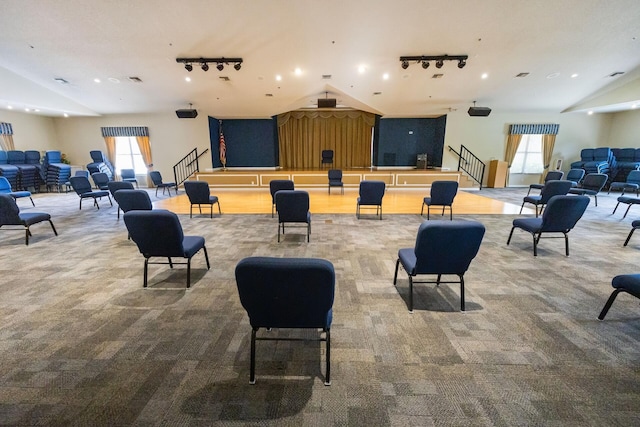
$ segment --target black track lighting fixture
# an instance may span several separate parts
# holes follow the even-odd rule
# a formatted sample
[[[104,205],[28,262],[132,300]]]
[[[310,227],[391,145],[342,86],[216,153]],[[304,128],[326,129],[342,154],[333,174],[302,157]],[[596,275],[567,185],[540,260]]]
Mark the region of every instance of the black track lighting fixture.
[[[207,58],[201,57],[199,58],[176,58],[176,62],[180,63],[184,63],[185,69],[190,72],[193,70],[193,64],[199,64],[204,72],[208,71],[210,67],[209,64],[216,64],[216,68],[220,71],[223,70],[225,65],[229,65],[233,64],[234,69],[238,72],[241,68],[241,64],[243,63],[243,58],[227,58],[223,57],[217,58]]]
[[[458,68],[464,68],[469,55],[424,55],[420,56],[400,56],[401,65],[402,69],[407,69],[411,62],[421,63],[423,69],[427,69],[430,65],[430,61],[434,61],[437,68],[442,68],[444,64],[444,61],[458,61]]]

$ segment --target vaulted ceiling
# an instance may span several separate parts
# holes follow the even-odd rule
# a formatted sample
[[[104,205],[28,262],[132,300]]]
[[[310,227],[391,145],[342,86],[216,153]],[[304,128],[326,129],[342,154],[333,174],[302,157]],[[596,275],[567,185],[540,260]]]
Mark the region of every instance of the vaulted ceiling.
[[[474,105],[491,107],[496,112],[620,111],[640,104],[640,3],[636,0],[541,0],[528,2],[509,0],[403,0],[389,1],[367,0],[241,0],[227,1],[193,0],[172,1],[162,0],[45,0],[41,1],[1,0],[0,5],[0,107],[52,116],[80,116],[165,112],[192,106],[201,113],[220,118],[263,118],[295,109],[316,108],[317,98],[337,98],[339,107],[360,109],[389,117],[433,117]],[[205,73],[197,63],[189,73],[176,57],[241,57],[244,63],[237,72],[230,63],[220,72],[214,65]],[[458,69],[456,61],[446,61],[440,70],[432,62],[426,70],[417,61],[402,69],[399,56],[468,55],[467,66]]]

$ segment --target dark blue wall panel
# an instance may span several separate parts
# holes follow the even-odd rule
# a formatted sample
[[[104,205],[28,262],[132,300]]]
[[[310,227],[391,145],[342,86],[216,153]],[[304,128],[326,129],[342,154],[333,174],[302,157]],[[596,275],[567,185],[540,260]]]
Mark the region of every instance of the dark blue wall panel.
[[[226,146],[227,167],[275,167],[277,163],[277,131],[274,119],[234,119],[222,121],[222,128]],[[219,157],[219,120],[209,116],[212,163],[213,167],[222,167]]]
[[[446,122],[446,115],[438,118],[398,118],[380,119],[378,129],[378,138],[373,143],[378,145],[374,151],[374,161],[377,166],[415,166],[418,154],[426,153],[429,166],[438,167],[442,166],[442,156],[444,145],[444,138]]]

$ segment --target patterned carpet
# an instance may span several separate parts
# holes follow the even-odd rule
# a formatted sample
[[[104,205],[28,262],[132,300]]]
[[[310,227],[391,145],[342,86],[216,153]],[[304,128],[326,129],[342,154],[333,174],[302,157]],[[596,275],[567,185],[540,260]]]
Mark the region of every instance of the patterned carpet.
[[[640,426],[640,318],[639,299],[621,294],[603,323],[596,319],[610,292],[613,275],[639,272],[640,235],[634,237],[627,248],[622,246],[638,208],[623,220],[621,211],[611,214],[617,195],[601,195],[570,234],[571,256],[565,258],[563,239],[542,239],[537,258],[533,257],[531,235],[516,231],[509,247],[506,242],[514,215],[470,215],[488,228],[481,249],[465,277],[467,312],[459,312],[458,285],[416,285],[414,314],[407,312],[407,274],[399,274],[398,291],[392,285],[397,249],[413,246],[421,218],[417,215],[385,215],[384,220],[356,219],[354,215],[313,215],[311,242],[306,244],[305,231],[293,229],[277,244],[277,221],[266,214],[180,217],[186,234],[205,235],[212,268],[207,272],[202,253],[193,257],[192,288],[187,291],[185,267],[150,266],[150,289],[142,289],[143,259],[111,206],[103,200],[99,211],[86,202],[80,211],[76,194],[36,194],[34,207],[20,199],[22,211],[49,211],[60,234],[56,238],[47,223],[34,226],[30,246],[24,246],[24,232],[1,229],[0,338],[0,425],[105,426],[208,426],[213,425],[294,426]],[[248,384],[250,327],[235,288],[234,267],[241,258],[254,255],[327,258],[335,265],[337,281],[332,332],[332,386],[324,386],[324,344],[312,342],[258,342],[257,385]],[[479,194],[519,204],[527,189],[483,189]]]

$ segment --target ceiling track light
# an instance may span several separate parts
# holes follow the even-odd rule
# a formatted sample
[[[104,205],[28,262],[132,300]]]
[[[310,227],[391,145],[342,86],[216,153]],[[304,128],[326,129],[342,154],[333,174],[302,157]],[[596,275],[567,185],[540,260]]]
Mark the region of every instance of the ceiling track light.
[[[423,69],[429,68],[430,62],[428,61],[434,61],[437,68],[442,68],[444,64],[444,61],[458,61],[457,67],[461,69],[465,67],[469,55],[423,55],[421,56],[402,56],[398,59],[401,61],[401,66],[403,69],[407,69],[411,62],[421,63]]]
[[[185,64],[185,69],[190,72],[191,72],[193,68],[193,64],[199,64],[204,72],[208,71],[210,67],[209,64],[216,64],[216,68],[220,71],[224,70],[224,65],[229,65],[233,64],[233,68],[237,71],[240,71],[243,62],[243,58],[227,58],[223,57],[217,58],[205,58],[202,57],[198,58],[176,58],[176,62]]]

